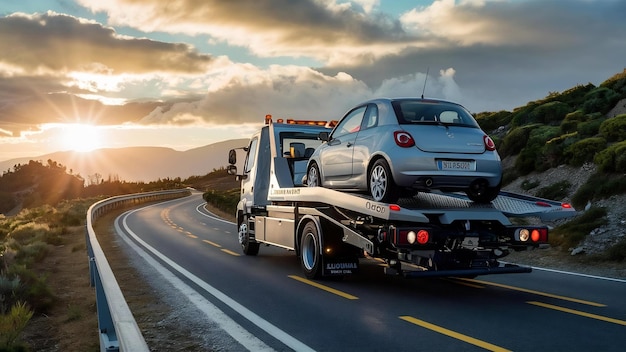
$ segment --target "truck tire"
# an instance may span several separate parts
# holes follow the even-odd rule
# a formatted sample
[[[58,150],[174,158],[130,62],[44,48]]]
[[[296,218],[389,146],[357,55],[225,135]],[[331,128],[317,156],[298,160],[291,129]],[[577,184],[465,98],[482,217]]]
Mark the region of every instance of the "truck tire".
[[[308,221],[304,226],[301,238],[300,253],[300,260],[302,268],[306,277],[310,279],[317,279],[321,278],[323,272],[321,246],[321,237],[317,227],[313,221]]]
[[[368,177],[368,189],[370,194],[375,201],[387,203],[393,203],[397,201],[399,197],[399,193],[391,174],[390,168],[385,159],[377,159],[371,168]]]
[[[242,247],[243,253],[250,256],[254,256],[258,254],[260,245],[259,243],[250,239],[250,231],[249,227],[248,216],[244,216],[242,221],[239,226],[238,235],[239,241]]]

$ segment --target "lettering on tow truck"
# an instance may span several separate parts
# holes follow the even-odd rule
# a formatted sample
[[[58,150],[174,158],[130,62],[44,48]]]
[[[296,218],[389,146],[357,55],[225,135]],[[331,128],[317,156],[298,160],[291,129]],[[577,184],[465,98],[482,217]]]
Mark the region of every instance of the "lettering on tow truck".
[[[299,195],[300,193],[300,189],[296,188],[288,188],[286,189],[276,189],[272,190],[272,194],[277,195]]]
[[[378,213],[383,214],[386,212],[386,208],[383,206],[378,204],[372,203],[368,201],[365,206],[368,209],[372,211],[374,211]]]
[[[358,265],[355,263],[330,263],[326,264],[326,269],[332,270],[337,269],[358,269]]]

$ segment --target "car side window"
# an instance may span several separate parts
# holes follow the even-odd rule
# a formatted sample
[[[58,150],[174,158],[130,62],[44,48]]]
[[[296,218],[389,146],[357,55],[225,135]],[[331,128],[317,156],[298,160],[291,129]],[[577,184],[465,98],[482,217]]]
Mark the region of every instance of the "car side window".
[[[247,156],[245,165],[244,169],[246,173],[250,172],[252,168],[253,168],[255,163],[257,150],[258,138],[254,138],[251,142],[249,147],[249,151]]]
[[[369,104],[365,113],[365,116],[362,123],[361,128],[362,129],[366,129],[374,127],[378,124],[378,115],[379,117],[378,106],[375,104]]]
[[[332,138],[336,138],[352,133],[359,132],[360,128],[367,106],[363,106],[355,109],[349,112],[340,122],[335,129],[333,133]]]

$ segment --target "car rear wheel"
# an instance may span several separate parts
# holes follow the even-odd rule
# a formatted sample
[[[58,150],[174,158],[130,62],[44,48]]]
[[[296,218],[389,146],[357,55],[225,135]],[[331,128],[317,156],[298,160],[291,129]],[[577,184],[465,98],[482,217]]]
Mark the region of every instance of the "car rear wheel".
[[[368,187],[370,194],[375,201],[390,203],[396,202],[399,197],[399,193],[397,187],[393,181],[388,163],[383,159],[377,159],[371,168],[368,178]]]
[[[495,199],[498,195],[500,191],[501,187],[500,185],[493,187],[489,187],[486,180],[483,182],[475,182],[470,185],[470,187],[465,191],[469,199],[477,203],[489,203]]]
[[[307,173],[307,186],[310,187],[316,187],[321,186],[320,174],[319,169],[316,163],[312,162],[309,167]]]

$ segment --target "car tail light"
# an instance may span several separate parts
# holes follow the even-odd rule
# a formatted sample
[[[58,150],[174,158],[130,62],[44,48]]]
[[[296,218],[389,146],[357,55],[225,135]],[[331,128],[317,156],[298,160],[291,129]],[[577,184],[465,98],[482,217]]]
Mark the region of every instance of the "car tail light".
[[[406,148],[411,147],[415,145],[415,142],[413,138],[408,132],[402,131],[395,131],[394,134],[394,139],[397,145],[401,147]]]
[[[494,151],[496,148],[494,141],[489,137],[490,136],[485,135],[483,137],[484,144],[486,149],[490,151]]]

